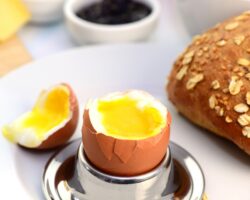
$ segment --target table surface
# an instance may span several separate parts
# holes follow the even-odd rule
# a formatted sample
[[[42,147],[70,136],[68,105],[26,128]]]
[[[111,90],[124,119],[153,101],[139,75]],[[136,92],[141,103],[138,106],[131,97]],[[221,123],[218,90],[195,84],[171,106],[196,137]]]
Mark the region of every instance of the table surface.
[[[19,33],[19,35],[31,54],[34,59],[39,59],[71,48],[78,47],[72,40],[63,21],[61,22],[48,25],[40,25],[30,24],[24,27]],[[173,45],[181,50],[190,41],[190,37],[184,27],[175,5],[175,0],[159,0],[162,5],[162,11],[160,20],[157,28],[151,36],[146,42],[154,42],[159,43],[170,46]]]

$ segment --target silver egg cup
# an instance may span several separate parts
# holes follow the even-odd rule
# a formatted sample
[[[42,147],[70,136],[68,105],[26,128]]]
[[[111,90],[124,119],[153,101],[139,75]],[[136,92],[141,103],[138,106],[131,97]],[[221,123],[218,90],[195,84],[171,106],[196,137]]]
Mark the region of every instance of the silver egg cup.
[[[185,150],[176,144],[171,142],[166,155],[162,162],[154,169],[142,175],[128,177],[114,176],[102,172],[91,165],[85,155],[83,149],[83,145],[80,139],[71,143],[62,149],[49,160],[45,168],[42,186],[44,194],[47,200],[152,200],[183,199],[187,200],[192,199],[198,200],[202,198],[205,186],[204,175],[197,161]]]

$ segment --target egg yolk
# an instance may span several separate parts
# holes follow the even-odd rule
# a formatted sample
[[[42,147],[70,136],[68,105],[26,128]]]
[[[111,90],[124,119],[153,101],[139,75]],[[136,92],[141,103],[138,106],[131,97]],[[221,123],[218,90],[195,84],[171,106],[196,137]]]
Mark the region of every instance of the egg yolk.
[[[50,92],[45,100],[45,102],[42,102],[43,105],[40,104],[40,102],[37,102],[35,106],[32,110],[24,120],[23,123],[23,127],[26,128],[32,127],[38,136],[42,136],[42,135],[58,125],[65,119],[69,116],[70,109],[69,108],[70,104],[69,99],[69,92],[67,88],[63,86],[61,86],[56,88]]]
[[[70,93],[66,86],[57,86],[47,93],[48,92],[42,92],[39,97],[35,105],[31,111],[27,112],[14,122],[15,129],[3,128],[4,135],[11,140],[13,140],[11,132],[16,131],[22,132],[30,130],[35,133],[37,137],[42,139],[46,133],[61,124],[64,120],[68,118],[70,113],[70,101],[69,103]]]
[[[166,119],[162,115],[159,110],[155,108],[149,104],[142,107],[138,106],[138,100],[130,98],[126,96],[125,97],[113,100],[106,101],[100,100],[98,103],[98,112],[101,114],[102,122],[101,122],[105,129],[108,135],[114,137],[124,139],[144,139],[149,137],[160,133],[161,129],[165,127],[166,123]]]

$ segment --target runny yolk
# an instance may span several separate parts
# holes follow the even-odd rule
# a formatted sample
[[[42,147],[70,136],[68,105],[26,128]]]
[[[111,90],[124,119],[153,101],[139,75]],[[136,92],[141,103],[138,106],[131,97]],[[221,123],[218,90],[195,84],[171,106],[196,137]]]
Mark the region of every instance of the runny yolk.
[[[69,91],[66,87],[62,86],[58,86],[58,87],[53,89],[47,96],[46,99],[41,99],[39,98],[35,106],[33,107],[32,111],[28,112],[22,122],[22,127],[25,128],[32,128],[38,136],[42,137],[46,132],[54,128],[59,125],[64,120],[68,118],[70,110],[69,108],[70,104],[69,99]]]
[[[159,134],[162,128],[164,128],[166,124],[166,120],[156,108],[149,104],[144,106],[141,109],[138,105],[138,100],[130,98],[126,96],[121,98],[113,100],[106,101],[98,100],[98,112],[101,113],[102,123],[107,133],[106,134],[117,138],[126,139],[143,139]]]

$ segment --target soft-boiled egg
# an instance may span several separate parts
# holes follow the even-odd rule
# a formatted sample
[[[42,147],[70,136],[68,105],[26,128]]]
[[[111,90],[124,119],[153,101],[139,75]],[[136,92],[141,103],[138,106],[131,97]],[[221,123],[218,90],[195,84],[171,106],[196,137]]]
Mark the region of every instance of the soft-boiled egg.
[[[10,141],[14,143],[17,143],[23,147],[39,149],[47,149],[56,147],[61,145],[68,141],[73,134],[76,128],[78,121],[78,104],[77,99],[71,87],[67,84],[59,84],[54,86],[47,90],[42,91],[39,96],[32,110],[25,113],[11,123],[6,125],[2,128],[3,135]]]
[[[100,170],[113,175],[129,176],[138,175],[149,171],[158,166],[165,156],[169,141],[169,135],[171,119],[170,115],[165,106],[160,102],[149,94],[143,91],[132,90],[125,92],[119,92],[113,93],[98,99],[90,100],[87,104],[84,113],[84,121],[82,131],[84,150],[87,157],[92,164]]]

